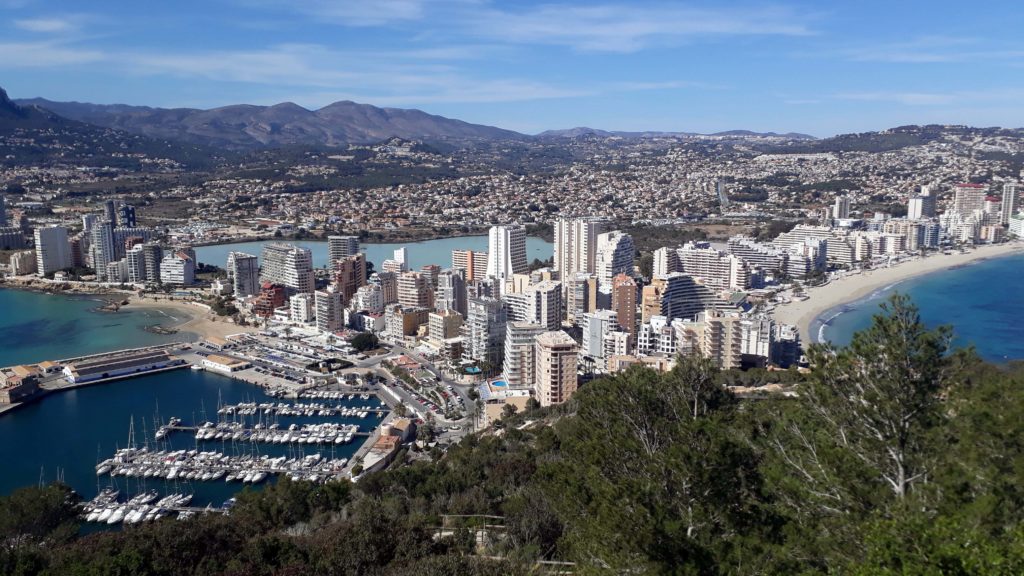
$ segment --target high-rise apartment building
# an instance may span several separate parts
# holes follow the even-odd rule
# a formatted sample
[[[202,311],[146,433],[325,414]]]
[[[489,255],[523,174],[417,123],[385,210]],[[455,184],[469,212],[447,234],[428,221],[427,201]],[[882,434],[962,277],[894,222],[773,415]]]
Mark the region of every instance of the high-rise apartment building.
[[[433,308],[433,293],[431,289],[428,277],[419,272],[409,271],[403,273],[398,276],[397,283],[398,303],[405,307],[412,307]]]
[[[606,221],[599,218],[583,217],[584,218],[559,219],[554,226],[554,269],[559,272],[562,278],[569,278],[580,272],[596,273],[597,237],[605,231]]]
[[[692,276],[676,272],[660,278],[656,277],[651,284],[643,288],[641,303],[642,315],[641,322],[646,323],[654,316],[664,316],[670,320],[678,318],[690,320],[706,309],[725,309],[734,308],[727,301],[719,299],[709,288],[695,281]]]
[[[289,300],[289,316],[292,321],[306,324],[316,321],[315,294],[299,293],[292,296]]]
[[[241,252],[230,252],[227,265],[229,278],[233,281],[234,294],[236,298],[242,298],[258,294],[260,290],[259,265],[257,256]]]
[[[619,274],[613,278],[612,283],[611,303],[612,309],[616,314],[617,321],[620,329],[630,334],[630,340],[635,341],[637,318],[637,308],[638,286],[636,282],[632,277],[625,274]]]
[[[466,283],[462,271],[450,270],[444,270],[439,273],[437,281],[437,289],[435,293],[434,304],[436,310],[441,311],[451,310],[465,316],[466,312]]]
[[[369,278],[368,283],[379,287],[381,291],[381,296],[384,306],[398,302],[398,274],[391,272],[376,272]]]
[[[611,310],[599,310],[584,314],[582,325],[582,353],[594,359],[599,360],[604,364],[604,347],[605,337],[610,333],[618,330],[618,322],[616,313]]]
[[[550,406],[567,401],[577,390],[577,360],[578,348],[575,341],[562,331],[544,332],[535,337],[535,352],[534,356],[535,370],[535,390],[541,406]]]
[[[583,314],[597,309],[598,280],[595,275],[580,272],[567,280],[568,287],[566,291],[566,317],[570,322],[579,323],[582,319]]]
[[[117,227],[132,228],[137,227],[137,222],[136,209],[134,206],[127,204],[122,204],[118,209]]]
[[[681,271],[681,266],[679,260],[678,249],[667,247],[663,247],[655,250],[653,254],[653,262],[652,277],[663,277],[673,272],[677,272]]]
[[[103,219],[109,222],[113,225],[117,222],[117,203],[113,200],[106,200],[103,205],[104,210],[103,213]]]
[[[351,309],[355,311],[363,311],[372,314],[383,314],[385,306],[381,289],[379,285],[375,284],[369,284],[358,289],[350,304]]]
[[[111,222],[107,221],[102,221],[94,224],[90,234],[90,251],[92,263],[98,281],[106,281],[107,277],[107,265],[116,260],[115,253],[113,230],[113,226]]]
[[[931,188],[926,185],[922,185],[919,193],[910,197],[908,201],[908,219],[922,219],[935,217],[936,211],[936,197],[931,192]]]
[[[841,195],[836,197],[833,207],[832,214],[834,219],[847,219],[850,217],[851,203],[849,196]]]
[[[466,281],[470,281],[482,279],[487,276],[488,258],[488,252],[476,252],[469,250],[452,250],[452,270],[462,270]]]
[[[0,227],[7,227],[7,219],[5,199],[3,195],[0,195]]]
[[[632,238],[629,234],[619,231],[613,231],[598,235],[595,262],[595,273],[601,286],[610,285],[613,277],[621,273],[632,274],[635,254],[635,250]]]
[[[342,295],[337,292],[318,290],[314,292],[315,304],[315,312],[317,329],[322,332],[331,333],[338,331],[343,327],[343,312]]]
[[[297,293],[313,293],[315,289],[315,282],[312,264],[312,254],[310,250],[289,244],[276,242],[267,244],[263,247],[262,256],[261,282],[270,282],[284,287],[288,296]]]
[[[71,268],[72,261],[67,231],[64,227],[57,227],[35,228],[35,241],[37,265],[37,273],[41,276],[48,276],[55,272]]]
[[[507,316],[506,308],[499,299],[485,298],[470,298],[468,302],[468,315],[466,321],[469,340],[468,345],[468,356],[474,360],[488,363],[494,369],[500,368],[504,349],[504,339],[506,334]]]
[[[521,322],[541,325],[546,330],[557,330],[561,324],[562,310],[561,283],[550,280],[531,285],[521,292],[506,294],[504,298],[508,306],[508,318],[510,322]]]
[[[1020,195],[1018,188],[1019,184],[1015,182],[1004,183],[1001,203],[1000,220],[1000,224],[1006,226],[1010,223],[1010,218],[1015,215],[1018,211]]]
[[[971,215],[976,210],[984,210],[987,193],[986,187],[980,184],[965,183],[954,186],[954,200],[952,211],[965,216]]]
[[[360,245],[358,236],[344,235],[346,236],[334,235],[328,237],[328,254],[329,262],[332,263],[338,260],[352,256],[360,252]]]
[[[189,286],[195,283],[195,261],[186,251],[180,250],[176,250],[167,254],[161,262],[160,269],[161,281],[165,284],[177,286]]]
[[[347,305],[358,289],[367,283],[367,267],[366,258],[364,252],[351,255],[332,260],[334,268],[333,281],[335,290],[341,294],[343,305]]]
[[[535,383],[535,338],[546,331],[543,326],[526,322],[508,322],[504,348],[503,375],[509,387],[514,388],[533,388]]]
[[[709,243],[703,242],[690,242],[677,250],[679,265],[678,271],[700,278],[709,287],[719,290],[744,290],[750,287],[751,273],[749,266],[739,257],[725,253],[711,247]]]
[[[489,232],[489,242],[487,275],[502,280],[508,279],[514,274],[525,274],[528,270],[528,265],[526,253],[526,241],[525,228],[517,224],[511,225],[501,225],[492,227]]]

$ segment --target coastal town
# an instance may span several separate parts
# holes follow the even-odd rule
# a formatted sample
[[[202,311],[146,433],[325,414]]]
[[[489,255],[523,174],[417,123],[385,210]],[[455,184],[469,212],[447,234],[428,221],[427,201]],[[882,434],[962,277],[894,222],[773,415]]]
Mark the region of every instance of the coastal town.
[[[549,145],[570,150],[575,162],[522,175],[490,169],[485,151],[456,160],[429,147],[396,139],[332,156],[309,155],[287,167],[282,180],[219,176],[140,195],[128,180],[121,193],[79,193],[132,172],[17,167],[2,174],[12,183],[0,198],[0,287],[100,300],[92,315],[152,315],[144,330],[163,343],[24,363],[0,369],[0,414],[49,396],[99,384],[187,373],[226,378],[250,386],[255,398],[218,404],[213,413],[152,417],[115,452],[100,456],[95,473],[112,482],[87,503],[82,518],[102,524],[134,523],[231,509],[230,500],[217,507],[215,483],[255,485],[283,476],[313,482],[360,478],[401,458],[429,458],[476,432],[497,433],[510,416],[565,403],[591,380],[642,366],[667,374],[685,357],[706,357],[719,371],[805,372],[809,344],[828,341],[827,327],[849,302],[879,295],[911,277],[1023,251],[1024,218],[1018,174],[1000,153],[1019,153],[1017,138],[951,132],[893,152],[820,152],[800,150],[801,140],[760,136],[670,137],[624,141],[586,137]],[[387,186],[298,192],[307,181],[338,176],[337,163],[353,160],[395,168],[447,165],[468,175]],[[731,390],[742,397],[794,393],[784,376],[749,385],[739,377]],[[136,478],[137,494],[122,500],[116,477]],[[462,240],[452,249],[435,249],[452,238]],[[162,173],[185,168],[158,162]],[[173,484],[162,497],[152,484]]]

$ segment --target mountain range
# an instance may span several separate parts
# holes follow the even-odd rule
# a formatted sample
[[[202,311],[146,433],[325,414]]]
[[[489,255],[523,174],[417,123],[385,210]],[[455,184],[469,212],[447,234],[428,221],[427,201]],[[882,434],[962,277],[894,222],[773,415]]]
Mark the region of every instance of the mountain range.
[[[384,108],[347,101],[340,101],[316,110],[310,110],[290,102],[267,106],[239,104],[210,109],[182,108],[163,108],[117,104],[106,105],[77,102],[59,102],[41,98],[16,99],[12,103],[31,113],[55,115],[74,121],[149,137],[233,150],[245,150],[296,145],[329,147],[373,143],[392,137],[429,142],[484,140],[527,140],[534,137],[509,130],[434,115],[415,109]],[[638,138],[663,136],[698,135],[694,133],[664,132],[614,132],[582,127],[565,130],[550,130],[535,136],[543,139],[572,138],[588,136]],[[805,134],[762,134],[745,131],[718,132],[712,136],[780,136],[798,140],[813,140]]]
[[[163,138],[231,149],[247,149],[295,145],[332,146],[378,142],[391,137],[428,141],[440,140],[509,139],[525,137],[516,132],[428,114],[419,110],[386,108],[346,101],[337,102],[316,110],[309,110],[290,102],[270,106],[234,105],[206,110],[190,108],[158,108],[117,104],[103,105],[74,102],[57,102],[39,98],[14,100],[17,105],[47,110],[69,119],[155,138]]]

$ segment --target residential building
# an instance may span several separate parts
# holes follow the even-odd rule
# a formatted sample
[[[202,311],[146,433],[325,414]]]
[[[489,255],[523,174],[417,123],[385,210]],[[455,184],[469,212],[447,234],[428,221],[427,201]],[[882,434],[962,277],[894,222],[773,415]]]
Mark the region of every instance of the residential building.
[[[601,362],[602,368],[606,360],[604,355],[605,349],[605,337],[612,332],[619,330],[616,312],[609,310],[597,310],[583,315],[582,330],[582,341],[581,350],[583,354]]]
[[[987,190],[985,186],[980,184],[966,183],[958,184],[954,187],[954,200],[952,208],[953,212],[966,216],[971,214],[976,210],[984,210],[985,206],[985,200],[987,196]]]
[[[468,345],[467,354],[471,359],[488,364],[494,369],[500,368],[504,349],[504,339],[506,334],[507,312],[503,303],[495,298],[475,297],[468,300],[468,315],[466,319],[468,338]]]
[[[557,330],[561,324],[562,310],[561,283],[549,280],[528,286],[524,291],[516,293],[509,293],[505,295],[504,299],[508,307],[508,321],[536,324],[540,325],[547,330]]]
[[[0,250],[13,250],[26,248],[25,235],[21,228],[13,226],[2,226],[0,229]]]
[[[360,252],[360,244],[358,236],[344,235],[333,235],[328,237],[328,258],[331,263],[341,259],[353,256]]]
[[[37,263],[37,271],[40,276],[48,276],[58,271],[71,268],[72,261],[66,228],[58,227],[35,228],[35,247]]]
[[[592,274],[596,272],[596,261],[598,236],[605,231],[607,224],[603,219],[591,217],[560,219],[554,225],[553,269],[560,273],[561,278],[570,278],[581,272]]]
[[[437,342],[459,337],[461,328],[463,324],[463,316],[454,310],[446,310],[439,312],[430,312],[428,316],[428,334],[429,338]]]
[[[566,291],[566,316],[569,321],[575,323],[581,322],[583,314],[596,310],[597,306],[598,281],[595,275],[581,272],[567,281],[568,287]]]
[[[185,250],[176,250],[166,255],[161,262],[160,269],[160,273],[161,281],[165,284],[180,286],[189,286],[195,284],[195,262]]]
[[[315,295],[306,293],[299,293],[292,296],[288,301],[290,312],[290,319],[295,322],[306,324],[316,321],[316,306]]]
[[[373,314],[383,314],[385,306],[380,285],[374,284],[369,284],[359,288],[350,303],[350,309],[357,311],[362,311]]]
[[[390,272],[376,272],[368,279],[368,284],[375,285],[379,287],[381,291],[381,296],[384,306],[398,302],[398,274]]]
[[[844,195],[840,195],[835,198],[833,209],[833,218],[837,220],[843,219],[847,219],[850,217],[851,203],[849,196]]]
[[[398,303],[405,307],[414,307],[433,308],[433,293],[427,276],[419,272],[408,271],[400,274],[397,280]]]
[[[578,348],[576,342],[563,331],[553,331],[540,334],[535,337],[535,352],[534,356],[535,368],[535,390],[541,407],[559,404],[570,399],[577,389],[577,360]]]
[[[1000,218],[1000,225],[1008,226],[1011,217],[1017,213],[1020,203],[1020,193],[1018,189],[1019,184],[1015,182],[1004,183],[1001,203]]]
[[[258,256],[241,252],[229,252],[227,267],[227,273],[233,284],[235,298],[242,298],[258,294],[260,287]]]
[[[465,316],[467,310],[466,305],[466,283],[462,271],[452,269],[440,271],[437,281],[437,288],[434,299],[434,306],[436,310],[441,311],[451,310]]]
[[[522,274],[528,272],[528,265],[526,253],[526,236],[524,227],[518,224],[493,226],[489,231],[489,242],[487,275],[502,280],[510,278],[512,274]]]
[[[652,277],[662,277],[674,272],[682,272],[678,250],[670,247],[663,247],[654,251],[653,256],[653,264]]]
[[[546,331],[543,326],[526,322],[508,322],[504,346],[504,352],[503,375],[509,388],[533,388],[535,383],[535,338]]]
[[[343,327],[343,311],[342,294],[338,292],[322,290],[318,290],[314,292],[314,298],[316,326],[319,331],[326,333],[333,333],[339,330]]]
[[[598,279],[599,285],[610,285],[613,277],[621,273],[629,275],[633,273],[635,250],[632,238],[629,234],[619,231],[598,234],[595,261],[595,273]]]
[[[488,260],[488,252],[476,252],[469,250],[452,250],[452,269],[458,271],[463,271],[465,280],[470,281],[486,278],[487,274]]]
[[[283,286],[289,296],[296,293],[314,293],[315,283],[312,264],[312,254],[310,250],[289,244],[276,242],[264,245],[262,255],[261,282],[268,282]]]
[[[619,274],[612,279],[611,309],[615,312],[619,328],[630,335],[630,340],[634,342],[637,329],[637,309],[638,285],[632,277],[626,274]]]
[[[365,253],[357,253],[352,255],[346,256],[332,260],[334,268],[333,279],[334,289],[341,294],[343,305],[347,306],[349,302],[359,288],[365,285],[367,281],[367,266]]]
[[[95,224],[92,229],[90,235],[90,251],[92,266],[96,273],[97,280],[102,282],[107,280],[107,265],[116,259],[115,254],[113,231],[113,227],[110,221],[102,221]]]

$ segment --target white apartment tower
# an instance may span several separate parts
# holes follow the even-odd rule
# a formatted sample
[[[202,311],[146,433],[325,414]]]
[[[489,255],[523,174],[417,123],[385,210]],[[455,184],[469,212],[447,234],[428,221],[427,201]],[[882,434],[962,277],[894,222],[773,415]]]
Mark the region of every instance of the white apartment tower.
[[[611,284],[612,278],[621,273],[632,275],[634,262],[635,250],[632,238],[629,234],[618,231],[613,231],[598,235],[595,262],[596,274],[600,285],[607,286]]]
[[[92,256],[93,267],[96,273],[97,280],[102,281],[107,281],[107,265],[115,260],[115,254],[113,230],[113,226],[111,222],[107,221],[102,221],[95,224],[90,233],[90,252]]]
[[[328,236],[328,252],[329,262],[332,263],[336,261],[359,253],[360,245],[358,236],[342,236],[337,235],[333,236]]]
[[[489,241],[487,275],[502,280],[510,279],[513,274],[525,274],[528,270],[528,265],[526,253],[526,241],[525,228],[519,224],[493,226],[489,231]]]
[[[263,265],[260,277],[261,281],[284,286],[286,291],[289,296],[296,293],[314,293],[315,285],[312,264],[311,250],[284,243],[271,243],[264,246],[262,254]]]
[[[851,202],[849,196],[841,195],[836,197],[833,208],[833,219],[849,219],[851,208]]]
[[[37,267],[37,271],[40,276],[46,276],[58,271],[71,268],[72,260],[70,245],[68,241],[67,229],[60,227],[48,227],[46,228],[36,228],[35,233],[35,240]]]
[[[1010,218],[1017,213],[1019,204],[1019,198],[1018,183],[1014,182],[1004,183],[1003,189],[1000,218],[1000,223],[1005,226],[1009,224]]]
[[[230,252],[228,259],[228,276],[232,279],[235,298],[251,296],[259,293],[260,289],[258,258],[254,255],[241,252]]]
[[[505,339],[503,373],[509,387],[514,388],[534,388],[535,379],[535,337],[546,331],[543,326],[526,322],[509,322]]]
[[[598,236],[605,231],[606,221],[599,218],[589,217],[582,218],[560,219],[554,225],[554,269],[560,273],[560,278],[569,278],[580,272],[591,273],[595,272]]]
[[[334,292],[318,290],[315,293],[315,316],[317,329],[322,332],[331,333],[338,331],[343,327],[343,313],[342,294],[339,292]]]

